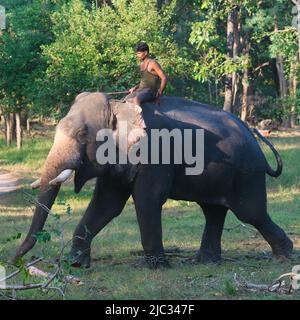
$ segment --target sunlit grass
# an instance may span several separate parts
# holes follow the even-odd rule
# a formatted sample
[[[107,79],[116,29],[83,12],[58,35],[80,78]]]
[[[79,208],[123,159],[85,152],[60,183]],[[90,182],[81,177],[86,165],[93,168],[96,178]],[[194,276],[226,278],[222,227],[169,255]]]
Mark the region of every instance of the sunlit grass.
[[[165,248],[178,248],[182,250],[179,255],[169,257],[173,269],[153,271],[146,269],[137,269],[132,266],[141,259],[130,252],[141,250],[140,234],[132,200],[130,199],[121,215],[115,219],[94,239],[92,248],[93,266],[88,270],[72,270],[86,283],[79,287],[69,285],[66,298],[73,299],[248,299],[300,299],[300,292],[287,296],[279,296],[269,293],[234,292],[233,273],[238,273],[254,283],[270,283],[280,275],[290,271],[295,264],[300,264],[299,256],[300,244],[300,136],[282,134],[271,139],[282,156],[284,164],[284,172],[278,179],[267,177],[268,199],[268,211],[275,222],[285,229],[294,241],[295,253],[291,260],[281,261],[259,258],[265,255],[270,256],[270,248],[260,235],[248,228],[241,227],[229,230],[240,223],[230,211],[227,216],[222,241],[224,261],[219,265],[202,265],[194,266],[186,263],[186,258],[190,256],[198,249],[205,222],[201,210],[197,204],[181,201],[168,200],[163,209],[163,235]],[[17,151],[15,147],[7,148],[0,139],[0,168],[19,174],[25,184],[23,189],[0,198],[0,247],[7,239],[21,231],[23,238],[28,230],[31,221],[33,205],[22,191],[36,195],[37,192],[29,189],[28,184],[38,176],[52,143],[51,137],[40,137],[33,139],[25,139],[23,151]],[[94,180],[87,184],[79,195],[74,194],[72,181],[63,187],[52,210],[60,215],[63,223],[68,220],[64,234],[66,241],[70,239],[75,228],[86,208],[92,195]],[[57,256],[59,248],[59,238],[54,234],[50,243],[39,244],[26,256],[27,260],[42,254],[53,258]],[[0,261],[7,261],[21,240],[6,243],[0,252]],[[268,148],[262,147],[269,161],[275,168],[274,157]],[[55,226],[55,219],[50,216],[45,226],[50,232]],[[23,297],[42,298],[39,292],[25,292]],[[71,206],[73,212],[69,218],[65,210],[65,204],[61,204],[62,199]]]

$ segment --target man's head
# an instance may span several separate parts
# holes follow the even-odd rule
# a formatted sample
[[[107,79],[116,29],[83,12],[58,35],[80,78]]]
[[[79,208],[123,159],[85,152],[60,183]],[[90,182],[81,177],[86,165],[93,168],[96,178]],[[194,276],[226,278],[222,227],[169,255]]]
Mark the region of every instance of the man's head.
[[[136,45],[136,55],[138,58],[138,59],[142,61],[143,60],[149,55],[149,47],[146,42],[141,42]]]

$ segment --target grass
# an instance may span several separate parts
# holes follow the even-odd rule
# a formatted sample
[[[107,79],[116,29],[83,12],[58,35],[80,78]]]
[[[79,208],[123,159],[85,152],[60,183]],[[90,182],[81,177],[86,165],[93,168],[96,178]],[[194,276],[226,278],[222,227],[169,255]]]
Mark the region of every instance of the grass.
[[[183,201],[170,200],[165,204],[163,212],[163,224],[164,244],[166,249],[175,247],[181,250],[177,256],[170,256],[171,269],[154,271],[132,266],[142,258],[130,253],[141,250],[140,237],[132,200],[129,200],[123,213],[109,224],[94,240],[92,247],[92,266],[89,270],[72,269],[72,273],[80,277],[85,284],[81,286],[68,285],[67,292],[67,299],[245,299],[300,299],[300,290],[291,295],[280,295],[269,293],[246,292],[235,288],[233,277],[234,273],[244,276],[251,283],[270,283],[280,275],[291,271],[293,266],[300,263],[300,172],[299,168],[300,148],[300,134],[284,132],[272,135],[272,140],[282,156],[284,164],[283,174],[277,179],[267,178],[268,194],[268,210],[272,217],[294,240],[295,252],[290,260],[280,261],[271,259],[270,248],[260,235],[247,228],[237,228],[226,230],[240,223],[231,212],[227,216],[222,241],[224,261],[219,265],[200,265],[194,266],[187,263],[187,258],[198,249],[205,222],[200,210],[196,204]],[[21,177],[24,184],[23,189],[0,197],[0,261],[7,261],[22,240],[5,241],[20,232],[23,238],[28,230],[32,215],[32,207],[22,190],[35,195],[37,193],[28,189],[28,184],[39,176],[43,162],[51,146],[53,133],[51,129],[45,136],[25,139],[23,151],[17,151],[15,147],[6,148],[3,140],[0,140],[0,168],[10,171]],[[60,204],[65,200],[72,208],[71,220],[66,224],[65,237],[69,240],[91,197],[94,181],[90,181],[79,195],[74,195],[72,182],[63,187],[52,210],[60,215],[62,221],[67,221],[68,217],[65,213],[66,204]],[[56,257],[59,249],[59,239],[54,235],[50,243],[39,244],[25,257],[29,261],[34,256]],[[21,297],[46,300],[47,296],[38,291],[27,291]],[[55,229],[55,219],[51,216],[47,222],[47,230]],[[269,149],[263,147],[265,153],[274,168],[274,159]]]

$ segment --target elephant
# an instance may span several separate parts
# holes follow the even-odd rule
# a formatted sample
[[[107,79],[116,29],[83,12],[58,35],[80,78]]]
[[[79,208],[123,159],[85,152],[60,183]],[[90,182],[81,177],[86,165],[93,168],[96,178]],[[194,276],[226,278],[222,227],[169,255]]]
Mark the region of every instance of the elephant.
[[[202,210],[205,218],[205,225],[200,247],[192,260],[196,263],[218,263],[221,259],[221,238],[226,214],[230,209],[239,220],[255,227],[271,247],[273,255],[289,257],[293,249],[293,243],[279,226],[273,222],[267,211],[266,188],[266,174],[276,178],[281,174],[283,165],[281,157],[270,141],[251,128],[236,116],[219,108],[188,99],[170,96],[162,96],[159,104],[148,102],[139,107],[126,102],[111,99],[103,92],[85,92],[78,95],[72,104],[68,113],[57,125],[53,145],[45,162],[41,178],[32,184],[32,188],[40,188],[37,201],[51,210],[62,183],[74,172],[74,191],[78,194],[88,180],[97,178],[92,198],[73,235],[70,254],[73,266],[90,268],[92,239],[112,220],[121,213],[129,197],[132,196],[137,216],[144,256],[144,263],[151,268],[168,267],[169,263],[164,253],[161,218],[162,206],[168,199],[183,200],[197,203]],[[128,122],[130,129],[137,128],[147,135],[140,134],[137,139],[147,137],[154,128],[171,130],[175,128],[204,130],[204,160],[202,174],[187,175],[185,170],[189,165],[175,163],[99,164],[95,152],[103,142],[96,141],[97,133],[100,129],[107,128],[119,135],[118,126],[123,120]],[[36,243],[35,234],[43,229],[47,216],[47,211],[39,204],[35,209],[30,229],[26,237],[14,255],[15,260],[25,255]],[[261,149],[256,136],[270,147],[277,161],[277,168],[273,169],[268,163]]]

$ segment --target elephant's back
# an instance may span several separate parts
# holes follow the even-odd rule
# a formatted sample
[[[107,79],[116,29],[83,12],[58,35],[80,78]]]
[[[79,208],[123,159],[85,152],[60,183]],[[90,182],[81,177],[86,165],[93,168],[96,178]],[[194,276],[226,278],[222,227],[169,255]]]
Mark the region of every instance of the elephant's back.
[[[143,105],[143,112],[146,123],[149,127],[154,128],[160,127],[162,128],[167,127],[168,129],[177,128],[187,129],[192,128],[201,128],[223,139],[236,136],[237,140],[236,142],[242,144],[256,138],[255,137],[246,125],[238,118],[234,115],[219,108],[191,100],[174,97],[163,97],[159,105],[151,103],[147,103]]]
[[[148,103],[143,106],[143,112],[146,124],[149,128],[166,128],[170,130],[175,128],[188,129],[196,129],[194,128],[204,129],[204,135],[205,155],[207,162],[214,161],[219,161],[223,162],[225,158],[229,166],[233,166],[243,170],[265,170],[266,160],[254,135],[247,125],[234,115],[219,108],[187,99],[172,97],[163,97],[159,105]]]

